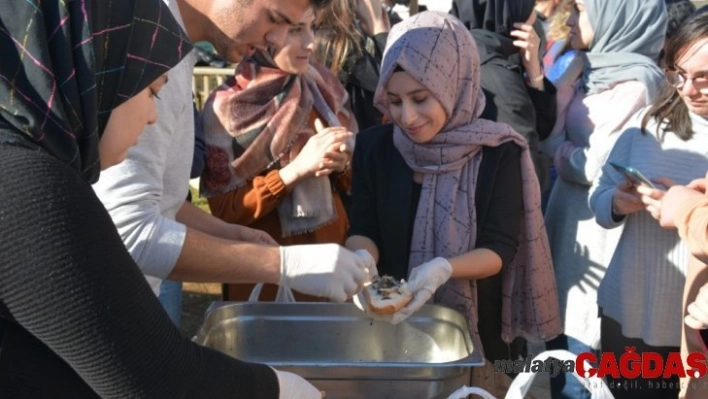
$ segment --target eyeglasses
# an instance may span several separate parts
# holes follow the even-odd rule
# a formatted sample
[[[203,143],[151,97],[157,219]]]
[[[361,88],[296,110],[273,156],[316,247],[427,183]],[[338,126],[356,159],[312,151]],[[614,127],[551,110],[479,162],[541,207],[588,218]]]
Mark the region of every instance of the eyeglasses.
[[[665,75],[668,82],[677,89],[681,89],[687,81],[691,80],[694,86],[698,90],[703,90],[708,89],[708,76],[705,75],[696,77],[687,77],[682,73],[676,70],[666,70]]]

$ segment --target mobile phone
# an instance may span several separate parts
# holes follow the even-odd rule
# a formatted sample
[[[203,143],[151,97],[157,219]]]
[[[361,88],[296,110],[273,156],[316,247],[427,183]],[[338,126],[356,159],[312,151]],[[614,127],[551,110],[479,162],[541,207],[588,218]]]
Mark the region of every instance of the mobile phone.
[[[636,184],[643,183],[652,188],[656,189],[657,187],[647,178],[640,172],[636,169],[630,166],[624,166],[611,162],[609,162],[610,165],[625,176],[625,178],[631,181]]]

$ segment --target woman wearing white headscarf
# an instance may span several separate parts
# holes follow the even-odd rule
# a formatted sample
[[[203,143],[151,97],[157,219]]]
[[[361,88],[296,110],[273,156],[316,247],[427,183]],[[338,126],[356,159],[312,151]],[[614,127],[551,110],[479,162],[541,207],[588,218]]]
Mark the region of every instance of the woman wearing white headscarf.
[[[605,230],[597,224],[588,205],[588,198],[591,182],[598,176],[607,156],[623,125],[658,93],[663,76],[656,63],[663,45],[666,26],[666,12],[663,0],[577,0],[573,11],[567,23],[571,30],[569,38],[573,47],[580,50],[584,65],[575,88],[575,93],[566,110],[560,113],[562,132],[547,144],[559,177],[553,188],[546,212],[546,223],[551,245],[562,314],[564,318],[565,335],[547,345],[549,349],[568,349],[576,354],[596,348],[600,329],[597,302],[597,291],[622,230]],[[587,390],[571,378],[564,392],[560,393],[563,377],[555,379],[552,383],[554,397],[582,397],[588,394]]]

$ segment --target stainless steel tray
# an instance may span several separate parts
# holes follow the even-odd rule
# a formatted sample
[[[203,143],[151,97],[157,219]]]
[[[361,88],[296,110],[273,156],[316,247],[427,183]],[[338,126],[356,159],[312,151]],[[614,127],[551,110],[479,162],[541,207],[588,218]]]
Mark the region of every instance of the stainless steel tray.
[[[385,322],[372,321],[352,304],[310,303],[260,303],[216,302],[208,310],[203,324],[193,341],[245,361],[259,362],[299,374],[327,393],[327,398],[444,398],[460,386],[469,384],[470,367],[483,365],[484,361],[480,345],[471,341],[464,316],[452,309],[428,304],[405,322],[395,326]]]

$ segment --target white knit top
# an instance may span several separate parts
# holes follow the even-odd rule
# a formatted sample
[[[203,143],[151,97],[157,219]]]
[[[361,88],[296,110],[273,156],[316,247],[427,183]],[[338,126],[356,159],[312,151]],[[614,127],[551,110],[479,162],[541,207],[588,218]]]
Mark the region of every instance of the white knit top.
[[[629,215],[620,222],[615,222],[611,215],[613,194],[617,183],[625,179],[607,163],[591,188],[590,205],[599,224],[606,228],[613,228],[623,225],[622,233],[598,292],[598,304],[603,310],[603,314],[619,322],[624,336],[643,339],[646,343],[656,346],[681,346],[682,296],[689,253],[674,230],[665,230],[644,210]],[[695,115],[691,116],[695,136],[684,142],[672,133],[667,133],[661,143],[656,135],[657,125],[652,121],[647,127],[647,134],[642,134],[640,127],[643,110],[631,120],[611,151],[608,160],[622,165],[633,166],[650,179],[663,176],[671,178],[679,184],[686,184],[694,179],[704,177],[708,168],[708,120]]]
[[[562,167],[567,168],[569,172],[566,177],[560,176],[553,187],[546,211],[545,218],[553,259],[565,334],[587,345],[592,345],[599,339],[600,327],[596,300],[597,291],[621,232],[617,230],[606,230],[597,224],[588,205],[588,199],[592,181],[596,178],[624,124],[646,105],[646,87],[641,83],[634,80],[616,84],[612,89],[591,95],[586,95],[580,86],[576,85],[575,94],[566,111],[559,116],[564,118],[561,122],[566,129],[557,138],[572,142],[576,149]]]

